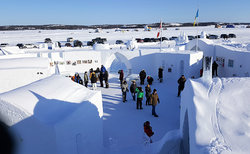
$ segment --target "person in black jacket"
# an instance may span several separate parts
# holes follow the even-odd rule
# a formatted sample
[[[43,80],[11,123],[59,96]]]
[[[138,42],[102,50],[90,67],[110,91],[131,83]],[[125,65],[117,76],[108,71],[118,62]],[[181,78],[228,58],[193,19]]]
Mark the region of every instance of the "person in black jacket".
[[[109,88],[108,78],[109,76],[107,69],[104,74],[104,79],[106,87],[107,88]]]
[[[97,77],[95,72],[93,72],[90,74],[90,78],[93,90],[96,90],[97,88],[96,84],[97,80]]]
[[[100,86],[103,87],[104,73],[100,71],[99,76]]]
[[[137,86],[135,80],[132,80],[132,84],[130,86],[130,91],[134,101],[135,101],[136,94],[136,90]]]
[[[144,69],[139,73],[140,79],[140,84],[143,85],[144,85],[144,81],[146,77],[146,73]]]
[[[217,73],[218,65],[215,60],[212,65],[212,76],[216,75],[217,77],[218,75]]]
[[[180,95],[181,91],[183,91],[185,85],[186,79],[184,75],[182,75],[178,80],[178,85],[179,83],[178,90],[178,98]]]
[[[158,77],[161,83],[163,80],[163,68],[161,67],[159,67],[158,72]]]
[[[151,83],[155,80],[150,76],[148,76],[147,79],[148,84],[151,85],[153,84]]]

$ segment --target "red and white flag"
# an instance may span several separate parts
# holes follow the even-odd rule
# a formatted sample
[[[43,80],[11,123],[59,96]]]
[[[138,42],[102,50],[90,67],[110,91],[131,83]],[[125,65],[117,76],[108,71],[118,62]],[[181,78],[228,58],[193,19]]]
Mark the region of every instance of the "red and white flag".
[[[160,35],[160,34],[162,26],[162,21],[160,21],[160,27],[159,28],[160,30],[157,34],[157,39]]]

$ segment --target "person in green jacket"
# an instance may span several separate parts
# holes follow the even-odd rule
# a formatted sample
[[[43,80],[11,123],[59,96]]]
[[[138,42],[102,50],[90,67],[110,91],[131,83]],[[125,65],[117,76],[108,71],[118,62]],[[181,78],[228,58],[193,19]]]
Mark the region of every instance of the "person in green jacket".
[[[137,108],[138,110],[140,106],[140,109],[144,109],[142,107],[142,102],[144,95],[142,87],[138,87],[137,89],[136,87],[137,99]]]

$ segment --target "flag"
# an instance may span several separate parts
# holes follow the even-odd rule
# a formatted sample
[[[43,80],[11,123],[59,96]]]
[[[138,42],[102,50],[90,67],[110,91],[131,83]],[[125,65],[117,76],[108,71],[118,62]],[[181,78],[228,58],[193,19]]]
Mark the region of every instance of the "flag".
[[[159,31],[157,34],[157,39],[159,37],[160,33]]]
[[[193,26],[195,26],[196,22],[196,20],[199,16],[199,8],[196,13],[196,14]]]
[[[157,39],[159,37],[162,26],[162,21],[160,21],[160,27],[159,25],[160,30],[157,34]]]

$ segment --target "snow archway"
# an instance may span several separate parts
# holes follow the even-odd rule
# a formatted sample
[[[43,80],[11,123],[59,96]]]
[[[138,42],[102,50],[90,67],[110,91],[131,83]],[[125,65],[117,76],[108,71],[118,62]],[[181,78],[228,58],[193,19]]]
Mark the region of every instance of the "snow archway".
[[[118,52],[117,52],[113,54],[107,59],[107,60],[105,65],[107,69],[111,71],[112,72],[117,71],[121,69],[122,69],[128,72],[128,74],[130,74],[132,70],[132,68],[131,64],[127,58],[122,54]]]

